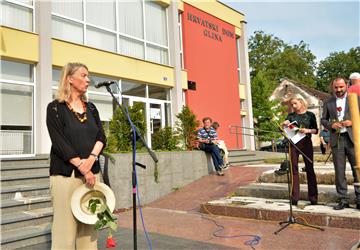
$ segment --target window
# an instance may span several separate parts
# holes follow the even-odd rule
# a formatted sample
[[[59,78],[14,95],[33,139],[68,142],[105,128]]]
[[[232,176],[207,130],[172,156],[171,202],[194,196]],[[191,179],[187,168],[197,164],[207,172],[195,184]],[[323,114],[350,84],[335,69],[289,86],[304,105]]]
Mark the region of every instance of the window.
[[[34,12],[33,1],[29,0],[30,1],[13,1],[9,2],[4,0],[0,3],[1,9],[0,21],[1,25],[11,27],[18,29],[27,31],[32,32],[34,31],[34,19],[33,21]]]
[[[238,79],[240,83],[243,78],[241,74],[242,74],[241,69],[241,61],[240,57],[241,59],[240,52],[240,39],[238,36],[236,39],[237,56],[237,61],[238,69],[237,67],[238,75]]]
[[[0,105],[1,109],[0,130],[0,139],[1,143],[0,148],[0,156],[6,155],[33,154],[34,137],[33,134],[34,121],[33,117],[34,111],[33,107],[34,99],[34,67],[33,65],[9,61],[1,60],[0,89]]]
[[[76,0],[72,1],[52,1],[52,35],[56,38],[76,43],[83,44],[104,50],[115,52],[128,56],[168,65],[169,61],[168,31],[167,24],[167,10],[156,3],[144,0],[108,0],[103,2],[88,0]]]

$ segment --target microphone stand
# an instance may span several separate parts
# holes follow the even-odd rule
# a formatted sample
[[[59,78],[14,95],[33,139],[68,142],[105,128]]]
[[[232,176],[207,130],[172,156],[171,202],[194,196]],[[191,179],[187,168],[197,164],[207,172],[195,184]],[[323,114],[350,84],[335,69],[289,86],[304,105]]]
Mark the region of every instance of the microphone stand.
[[[143,145],[144,145],[154,162],[157,163],[158,161],[157,157],[154,152],[150,149],[137,128],[133,123],[127,110],[124,106],[119,103],[117,99],[112,92],[109,84],[105,85],[104,85],[116,103],[123,113],[127,118],[131,128],[132,132],[132,190],[133,212],[133,238],[134,250],[137,250],[137,229],[136,206],[136,194],[137,190],[136,185],[137,187],[136,172],[136,166],[139,166],[145,169],[146,169],[146,166],[137,162],[136,161],[136,141],[139,139]]]
[[[311,159],[308,158],[291,140],[283,131],[280,126],[279,127],[281,131],[280,133],[284,136],[287,141],[286,143],[285,141],[285,151],[284,149],[285,157],[285,161],[287,165],[287,169],[286,174],[287,172],[288,193],[290,208],[290,213],[287,220],[285,221],[279,222],[280,227],[282,224],[283,226],[273,233],[276,235],[281,231],[287,227],[292,224],[296,224],[309,227],[323,231],[325,231],[325,229],[299,221],[294,216],[293,214],[291,194],[293,183],[290,179],[290,166],[292,169],[292,166],[288,160],[287,154],[287,150],[290,146],[290,144],[297,150],[308,160],[312,163]],[[291,155],[290,157],[290,162],[291,160]]]
[[[284,149],[285,157],[285,161],[287,165],[286,171],[287,175],[288,190],[288,194],[290,207],[290,214],[288,218],[288,220],[280,222],[279,221],[279,225],[283,225],[281,228],[274,232],[274,234],[278,234],[281,231],[287,227],[292,224],[297,224],[317,229],[322,231],[326,231],[324,229],[313,225],[307,224],[303,222],[297,220],[293,215],[292,203],[291,198],[291,187],[293,183],[291,182],[290,181],[290,174],[289,170],[290,168],[290,164],[287,159],[288,159],[287,150],[288,149],[290,144],[303,155],[304,159],[305,158],[312,163],[313,161],[296,146],[291,140],[284,132],[281,126],[277,123],[276,124],[277,126],[280,131],[280,132],[264,130],[253,128],[244,127],[238,126],[241,128],[243,128],[256,131],[260,131],[268,133],[278,133],[282,134],[287,142],[283,143],[285,144],[285,151]]]

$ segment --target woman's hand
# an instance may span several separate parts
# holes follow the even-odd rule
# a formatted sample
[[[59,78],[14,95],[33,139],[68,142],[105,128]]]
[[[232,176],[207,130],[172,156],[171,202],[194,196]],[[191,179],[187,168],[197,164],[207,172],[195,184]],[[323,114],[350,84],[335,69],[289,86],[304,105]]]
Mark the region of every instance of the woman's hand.
[[[95,161],[95,158],[92,156],[87,157],[89,158],[83,159],[82,158],[82,163],[78,168],[78,169],[85,177],[85,173],[86,175],[91,169]]]
[[[290,121],[288,120],[286,120],[280,125],[284,126],[288,126],[290,123]]]
[[[91,188],[95,185],[96,180],[96,176],[90,171],[84,175],[86,181],[86,185]]]

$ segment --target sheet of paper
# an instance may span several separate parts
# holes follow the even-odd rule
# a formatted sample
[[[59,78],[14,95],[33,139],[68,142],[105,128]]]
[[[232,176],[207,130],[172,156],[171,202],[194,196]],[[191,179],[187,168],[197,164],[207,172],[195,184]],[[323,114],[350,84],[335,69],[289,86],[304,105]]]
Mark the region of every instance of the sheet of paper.
[[[306,136],[304,133],[301,133],[297,130],[299,130],[299,128],[296,121],[293,122],[288,125],[289,126],[284,127],[284,131],[287,137],[295,144],[296,144]]]

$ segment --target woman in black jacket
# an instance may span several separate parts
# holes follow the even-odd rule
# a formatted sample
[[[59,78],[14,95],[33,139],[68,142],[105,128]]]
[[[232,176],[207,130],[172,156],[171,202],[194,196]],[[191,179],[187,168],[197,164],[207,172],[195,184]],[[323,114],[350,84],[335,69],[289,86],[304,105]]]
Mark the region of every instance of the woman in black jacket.
[[[57,98],[48,105],[46,123],[52,143],[50,155],[50,183],[53,206],[52,249],[97,249],[97,233],[93,225],[84,224],[76,220],[72,214],[70,202],[73,191],[79,186],[85,183],[90,187],[94,187],[96,180],[96,176],[99,172],[100,168],[98,157],[105,145],[106,140],[98,112],[94,104],[87,102],[86,92],[89,85],[89,74],[86,65],[79,63],[68,63],[63,68],[59,84]]]
[[[290,144],[290,154],[292,169],[292,180],[293,178],[292,187],[292,204],[296,206],[300,197],[300,187],[299,180],[298,163],[299,155],[301,154],[305,156],[304,159],[305,164],[307,181],[308,189],[308,198],[312,205],[316,205],[318,197],[317,182],[315,173],[314,169],[313,158],[313,147],[311,137],[312,134],[318,134],[318,129],[315,114],[307,110],[307,103],[301,95],[293,95],[289,101],[291,106],[294,112],[289,113],[286,119],[283,123],[283,126],[296,126],[292,124],[296,124],[299,133],[305,134],[306,136],[294,145]]]

